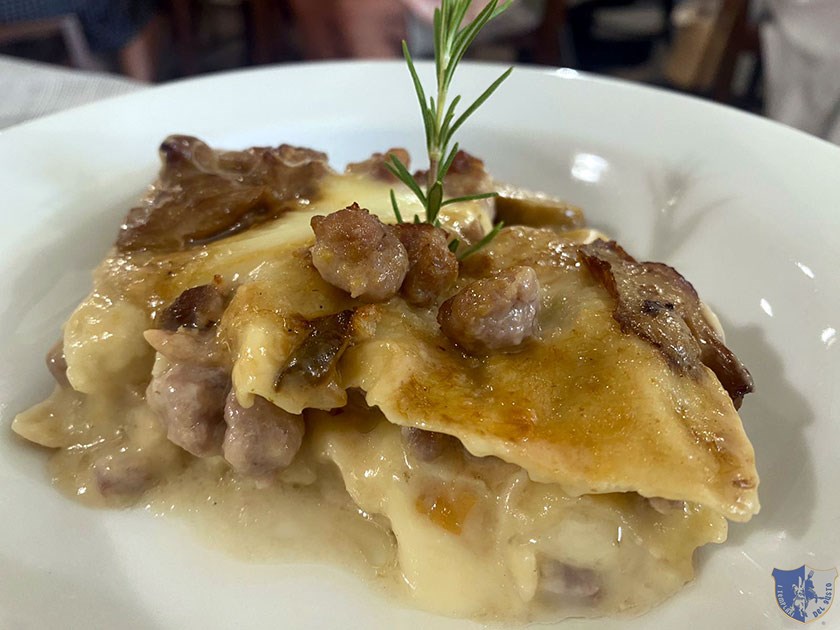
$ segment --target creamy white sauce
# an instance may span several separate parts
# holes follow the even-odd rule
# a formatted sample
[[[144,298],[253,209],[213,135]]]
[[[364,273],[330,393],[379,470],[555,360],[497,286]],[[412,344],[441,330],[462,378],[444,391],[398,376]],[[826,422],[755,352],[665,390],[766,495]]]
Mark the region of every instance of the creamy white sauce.
[[[270,485],[237,477],[219,456],[201,460],[188,456],[165,440],[161,429],[134,390],[101,398],[57,388],[50,399],[16,418],[14,429],[29,439],[62,447],[52,458],[50,468],[57,486],[66,494],[93,506],[140,504],[156,514],[185,520],[202,540],[248,562],[325,562],[343,565],[392,597],[444,615],[491,620],[541,620],[643,612],[680,588],[693,575],[692,556],[696,546],[725,539],[725,519],[702,508],[686,506],[662,515],[635,493],[567,498],[556,485],[533,483],[522,469],[492,457],[476,458],[457,447],[432,462],[421,462],[402,444],[400,429],[357,401],[338,414],[309,412],[306,443],[292,465]],[[102,495],[94,463],[126,452],[154,460],[160,482],[141,496]],[[584,576],[583,594],[551,575],[559,569]]]

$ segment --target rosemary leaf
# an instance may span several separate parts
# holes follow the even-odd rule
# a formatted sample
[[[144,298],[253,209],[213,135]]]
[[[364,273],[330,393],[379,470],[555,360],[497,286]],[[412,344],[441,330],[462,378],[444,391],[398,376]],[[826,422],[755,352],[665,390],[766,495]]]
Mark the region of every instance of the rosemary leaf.
[[[473,201],[491,198],[494,198],[498,196],[498,192],[491,192],[487,193],[483,193],[452,198],[443,201],[441,205],[442,207],[450,204]]]
[[[403,223],[403,219],[399,210],[398,204],[396,198],[395,193],[392,188],[390,191],[390,197],[392,205],[393,210],[397,219],[397,223]]]
[[[443,184],[438,180],[430,189],[427,195],[428,201],[426,222],[435,223],[443,201]]]
[[[504,226],[504,222],[502,221],[494,225],[493,229],[478,242],[459,255],[458,258],[461,261],[474,254],[483,248],[495,238]]]
[[[455,143],[446,159],[441,164],[438,175],[438,179],[442,180],[444,179],[456,157],[459,150],[459,144]],[[446,206],[446,203],[442,204]]]
[[[441,125],[440,135],[445,141],[451,139],[450,125],[455,115],[455,110],[461,99],[461,95],[457,95],[453,100],[449,107]]]
[[[493,93],[512,72],[514,68],[510,68],[505,72],[488,87],[482,95],[477,98],[461,115],[453,125],[450,133],[454,134],[464,123]]]
[[[396,155],[390,153],[391,163],[386,162],[385,165],[392,174],[408,186],[415,194],[424,206],[427,207],[427,200],[426,196],[407,168]]]
[[[403,41],[402,46],[404,55],[420,105],[427,138],[431,133],[433,121],[425,107],[426,97],[424,89],[418,75],[412,58],[406,42]]]

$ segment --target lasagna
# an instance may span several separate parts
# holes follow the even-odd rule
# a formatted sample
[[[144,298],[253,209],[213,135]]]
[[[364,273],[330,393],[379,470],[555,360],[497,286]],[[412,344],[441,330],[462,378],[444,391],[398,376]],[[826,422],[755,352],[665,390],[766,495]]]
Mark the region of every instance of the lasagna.
[[[614,241],[585,226],[582,211],[547,197],[504,188],[497,198],[446,204],[436,226],[410,220],[423,211],[408,189],[391,178],[380,153],[335,173],[321,152],[288,146],[220,152],[193,137],[173,136],[162,142],[160,176],[121,227],[114,247],[95,272],[93,290],[70,317],[46,362],[58,385],[46,400],[14,418],[13,431],[51,450],[50,471],[60,490],[93,506],[141,505],[215,519],[209,536],[234,538],[249,558],[306,557],[351,559],[377,581],[417,607],[453,616],[516,621],[643,613],[691,581],[695,548],[725,541],[728,521],[747,522],[759,509],[754,453],[736,410],[753,385],[748,371],[725,345],[719,325],[686,279],[666,264],[639,261]],[[461,152],[453,164],[444,190],[451,198],[499,189],[479,160]],[[464,257],[500,217],[507,225],[486,246]],[[393,189],[405,221],[397,223],[389,200]]]

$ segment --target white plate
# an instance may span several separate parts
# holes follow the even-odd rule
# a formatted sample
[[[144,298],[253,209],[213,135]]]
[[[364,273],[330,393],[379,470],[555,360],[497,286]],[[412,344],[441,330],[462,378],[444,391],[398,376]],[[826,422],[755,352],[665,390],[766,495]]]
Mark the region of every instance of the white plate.
[[[666,260],[687,275],[723,319],[730,345],[753,371],[758,391],[747,398],[741,413],[757,452],[762,512],[747,525],[732,525],[729,543],[699,552],[697,580],[655,611],[637,620],[597,622],[605,628],[692,628],[795,628],[775,604],[772,569],[809,565],[820,570],[840,565],[840,466],[837,453],[840,426],[840,150],[782,126],[693,99],[565,71],[519,69],[461,133],[462,146],[487,160],[490,171],[503,179],[559,195],[584,207],[592,221],[620,240],[635,256]],[[352,576],[332,567],[247,565],[205,548],[170,521],[135,511],[93,511],[69,502],[52,489],[44,469],[45,453],[16,439],[7,428],[14,414],[43,397],[51,386],[42,358],[66,316],[90,287],[90,271],[105,253],[125,212],[157,172],[157,144],[170,132],[190,133],[224,148],[287,142],[325,149],[337,165],[398,144],[421,156],[421,125],[409,78],[401,63],[357,63],[295,66],[229,74],[165,86],[74,110],[0,133],[0,349],[0,628],[463,627],[468,624],[404,609],[385,600]],[[499,67],[471,66],[461,72],[458,89],[472,95],[498,75]],[[822,617],[823,627],[840,627],[840,605]],[[591,622],[568,622],[564,628],[595,627]]]

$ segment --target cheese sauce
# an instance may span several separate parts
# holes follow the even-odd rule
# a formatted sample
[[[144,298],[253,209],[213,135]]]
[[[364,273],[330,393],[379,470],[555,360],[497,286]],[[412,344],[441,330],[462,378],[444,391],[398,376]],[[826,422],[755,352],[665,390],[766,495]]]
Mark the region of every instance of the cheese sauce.
[[[490,620],[554,620],[570,616],[640,614],[674,592],[693,576],[692,555],[697,546],[726,539],[726,519],[698,506],[678,505],[663,515],[635,493],[567,497],[557,485],[534,483],[522,469],[493,457],[476,458],[460,447],[451,448],[433,462],[422,461],[404,445],[399,429],[355,397],[341,413],[307,412],[307,440],[292,465],[270,485],[237,477],[221,458],[192,459],[169,442],[135,390],[106,397],[88,397],[59,387],[48,400],[16,418],[14,429],[31,440],[61,448],[51,457],[50,470],[60,491],[91,506],[112,507],[137,502],[156,514],[184,519],[203,540],[249,562],[327,562],[341,565],[368,580],[386,594],[420,608],[447,615]],[[140,497],[111,492],[102,475],[131,476],[132,470],[121,465],[127,454],[154,462],[159,483]]]

